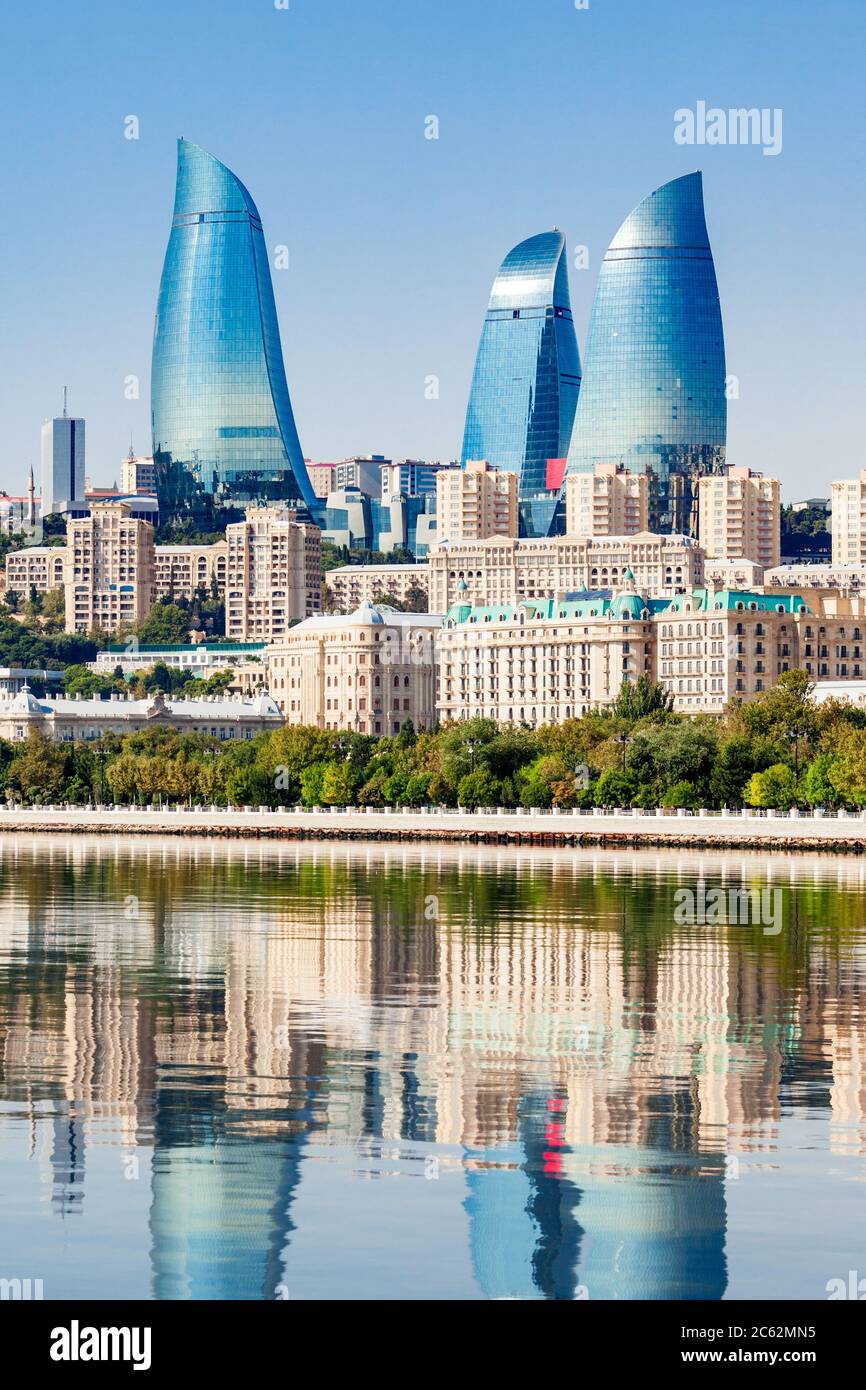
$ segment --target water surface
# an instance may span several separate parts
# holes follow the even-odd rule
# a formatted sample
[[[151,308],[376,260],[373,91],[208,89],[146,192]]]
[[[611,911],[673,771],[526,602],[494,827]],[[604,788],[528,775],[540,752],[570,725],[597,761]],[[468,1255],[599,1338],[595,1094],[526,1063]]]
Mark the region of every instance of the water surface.
[[[0,855],[0,1277],[41,1279],[45,1298],[825,1298],[827,1281],[866,1271],[866,863],[856,858],[755,856],[691,851],[514,850],[318,845],[7,835]],[[779,930],[758,923],[678,924],[675,891],[696,885],[779,889]]]

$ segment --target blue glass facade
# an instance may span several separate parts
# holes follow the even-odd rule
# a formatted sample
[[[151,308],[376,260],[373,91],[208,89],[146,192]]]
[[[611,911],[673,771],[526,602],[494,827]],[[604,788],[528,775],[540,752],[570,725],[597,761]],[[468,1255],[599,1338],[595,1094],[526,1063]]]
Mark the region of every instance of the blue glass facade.
[[[309,506],[314,499],[302,455],[287,386],[267,252],[260,217],[249,192],[229,169],[197,145],[180,139],[173,224],[164,263],[156,316],[152,368],[152,424],[161,520],[212,520],[220,509],[258,500],[283,500]]]
[[[724,471],[726,435],[725,351],[718,288],[705,220],[700,173],[693,173],[664,185],[640,203],[621,226],[604,257],[594,301],[585,356],[585,368],[566,471],[591,471],[597,462],[620,462],[632,471],[652,473],[651,524],[655,528],[696,533],[691,478],[702,473]]]
[[[580,387],[580,362],[569,297],[565,241],[560,231],[531,236],[508,253],[495,279],[477,355],[466,418],[461,460],[485,459],[493,466],[519,473],[521,528],[526,534],[545,534],[554,502],[545,492],[547,460],[566,456]]]

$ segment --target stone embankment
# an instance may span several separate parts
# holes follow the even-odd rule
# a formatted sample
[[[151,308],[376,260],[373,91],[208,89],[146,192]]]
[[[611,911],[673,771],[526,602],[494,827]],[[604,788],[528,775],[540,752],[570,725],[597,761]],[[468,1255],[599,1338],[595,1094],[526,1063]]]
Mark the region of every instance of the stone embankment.
[[[167,809],[107,807],[9,807],[0,810],[0,832],[56,832],[117,835],[138,834],[268,838],[303,840],[414,841],[491,844],[496,845],[648,847],[670,845],[691,848],[770,849],[789,852],[818,850],[861,854],[866,846],[866,812],[785,813],[772,811],[660,811],[621,810],[567,811],[484,809],[475,812],[433,808],[407,809],[338,808],[188,807]]]

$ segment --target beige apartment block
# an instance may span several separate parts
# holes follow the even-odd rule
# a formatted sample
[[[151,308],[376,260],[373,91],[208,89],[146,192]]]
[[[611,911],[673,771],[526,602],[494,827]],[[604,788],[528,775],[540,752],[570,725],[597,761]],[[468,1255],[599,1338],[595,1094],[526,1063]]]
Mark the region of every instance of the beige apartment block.
[[[342,613],[351,613],[363,602],[372,603],[381,598],[405,603],[413,597],[413,591],[421,590],[427,595],[429,578],[428,564],[424,562],[411,564],[393,564],[344,566],[327,571],[324,576],[324,582],[335,608]]]
[[[628,572],[610,597],[569,598],[564,595],[506,605],[475,606],[461,600],[447,612],[438,644],[439,691],[437,705],[441,721],[484,715],[505,723],[539,725],[576,717],[615,701],[625,680],[633,683],[642,675],[661,682],[672,694],[676,711],[721,715],[733,700],[748,700],[776,683],[782,673],[800,665],[817,678],[856,680],[863,673],[863,613],[849,611],[850,606],[866,608],[866,600],[837,600],[834,606],[849,604],[845,611],[813,613],[801,595],[764,594],[697,585],[667,601],[641,593]]]
[[[832,565],[866,565],[866,469],[862,469],[858,478],[831,482],[831,519]]]
[[[722,589],[752,589],[763,586],[765,573],[764,566],[754,561],[742,558],[738,559],[723,559],[706,557],[704,563],[704,578],[706,583]]]
[[[769,588],[789,588],[856,593],[866,590],[866,564],[794,564],[782,565],[764,571],[764,585]]]
[[[649,477],[645,474],[629,472],[624,466],[613,463],[596,464],[593,472],[569,474],[566,478],[566,533],[570,536],[626,536],[646,532],[649,526]]]
[[[732,467],[722,476],[709,475],[696,479],[698,495],[698,535],[707,557],[733,560],[745,558],[769,568],[780,563],[780,530],[781,518],[780,485],[778,479],[766,477],[745,467]]]
[[[157,489],[156,480],[156,469],[153,456],[136,456],[130,449],[130,454],[121,461],[121,475],[120,491],[124,494],[147,493],[155,493]]]
[[[142,621],[150,611],[155,597],[154,570],[155,565],[154,528],[149,522],[133,518],[129,503],[93,502],[87,518],[70,518],[67,525],[65,585],[66,631],[83,633],[94,628],[109,633]]]
[[[497,536],[516,537],[518,533],[518,475],[514,472],[493,468],[485,461],[468,461],[464,468],[443,469],[436,475],[436,534],[439,541],[475,541]]]
[[[288,723],[377,735],[397,734],[408,719],[417,729],[431,726],[435,717],[435,642],[442,624],[441,616],[397,612],[386,607],[362,603],[356,611],[346,616],[313,616],[287,631],[268,651],[269,689]]]
[[[704,552],[694,539],[681,535],[663,535],[647,532],[628,537],[559,537],[524,539],[495,538],[480,542],[449,542],[432,546],[429,555],[429,606],[432,612],[446,612],[454,602],[464,599],[475,604],[511,604],[533,599],[544,599],[563,592],[577,593],[618,587],[627,569],[632,571],[638,589],[655,597],[670,596],[704,580]]]
[[[226,578],[227,544],[223,541],[208,545],[156,545],[155,550],[155,587],[157,600],[163,597],[193,599],[197,591],[205,590],[210,595],[215,581],[219,593],[224,595]]]
[[[66,547],[31,546],[8,554],[5,565],[5,592],[17,592],[25,601],[33,590],[41,594],[50,590],[63,589],[66,551]]]
[[[230,524],[226,529],[227,556],[225,586],[226,636],[235,641],[273,640],[283,636],[291,624],[319,612],[321,607],[321,534],[317,526],[297,521],[297,513],[283,506],[248,507],[244,522]]]
[[[334,463],[307,463],[307,471],[314,494],[320,498],[327,498],[330,492],[334,490]]]
[[[615,701],[624,681],[635,682],[640,675],[654,673],[655,634],[649,602],[631,586],[609,598],[573,600],[564,596],[477,607],[459,601],[446,613],[438,647],[438,714],[442,723],[484,716],[505,724],[524,724],[534,727],[578,717],[592,709]]]
[[[801,625],[811,617],[802,595],[773,595],[705,587],[677,596],[656,618],[658,633],[657,679],[674,694],[674,709],[687,713],[721,714],[732,700],[748,700],[774,685],[782,673],[801,665]]]

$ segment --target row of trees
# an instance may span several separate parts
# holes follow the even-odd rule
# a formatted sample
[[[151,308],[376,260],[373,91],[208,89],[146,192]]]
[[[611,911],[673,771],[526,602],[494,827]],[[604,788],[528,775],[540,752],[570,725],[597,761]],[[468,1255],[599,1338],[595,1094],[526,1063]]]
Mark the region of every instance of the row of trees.
[[[622,806],[717,807],[866,806],[866,712],[833,702],[815,706],[805,672],[786,672],[775,687],[718,719],[673,713],[666,691],[643,680],[625,689],[615,707],[534,731],[479,718],[420,733],[407,724],[391,739],[289,726],[247,741],[223,743],[203,736],[160,730],[123,737],[107,736],[97,744],[59,746],[34,733],[24,745],[0,744],[0,786],[8,796],[38,802],[98,800],[104,795],[120,802],[203,801],[221,804],[420,806],[427,805],[558,807]],[[222,675],[207,684],[218,690]]]

